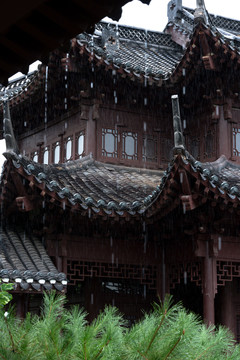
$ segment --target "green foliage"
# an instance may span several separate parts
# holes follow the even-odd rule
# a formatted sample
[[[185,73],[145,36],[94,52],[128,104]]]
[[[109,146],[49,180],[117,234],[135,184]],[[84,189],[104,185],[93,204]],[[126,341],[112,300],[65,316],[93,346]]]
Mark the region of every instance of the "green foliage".
[[[144,314],[143,319],[128,329],[122,316],[115,307],[107,307],[91,324],[87,323],[85,312],[75,307],[70,310],[64,308],[66,297],[52,293],[44,295],[44,304],[41,317],[28,315],[24,321],[17,319],[11,308],[7,317],[4,316],[4,311],[0,309],[0,359],[15,360],[56,360],[121,360],[189,360],[216,360],[227,359],[236,360],[240,358],[240,347],[236,345],[230,332],[224,328],[208,328],[204,325],[199,317],[192,313],[188,313],[181,304],[171,305],[171,298],[167,298],[164,304],[155,304],[151,313]]]
[[[0,282],[0,308],[2,308],[2,307],[10,302],[12,298],[12,296],[8,291],[13,289],[13,284],[5,283],[1,283],[1,279]]]

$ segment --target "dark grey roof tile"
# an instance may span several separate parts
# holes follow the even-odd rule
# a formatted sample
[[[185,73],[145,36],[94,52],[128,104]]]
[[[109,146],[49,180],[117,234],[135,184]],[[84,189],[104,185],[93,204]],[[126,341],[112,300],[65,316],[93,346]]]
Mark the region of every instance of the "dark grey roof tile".
[[[49,195],[54,197],[53,182],[58,183],[61,190],[54,192],[59,196],[59,201],[63,201],[67,200],[67,204],[70,206],[78,202],[84,210],[94,207],[104,209],[108,213],[113,210],[120,210],[120,203],[124,201],[127,205],[125,211],[131,211],[134,202],[138,201],[140,203],[139,208],[146,208],[145,198],[151,195],[154,201],[158,195],[157,186],[161,184],[161,179],[163,175],[163,171],[158,171],[139,169],[114,165],[109,165],[95,161],[90,158],[86,158],[59,165],[52,164],[46,165],[34,163],[23,156],[19,156],[17,161],[21,168],[16,168],[16,171],[29,167],[29,164],[35,164],[31,171],[31,175],[26,174],[26,178],[33,175],[37,178],[39,173],[44,173],[40,184],[36,180],[36,186],[41,186],[44,181],[46,192],[50,186]],[[111,206],[114,202],[115,206]],[[36,241],[35,246],[38,246]]]
[[[38,291],[41,290],[41,285],[45,285],[46,289],[50,288],[51,282],[53,280],[63,288],[62,280],[66,280],[65,274],[57,272],[58,271],[47,254],[45,249],[39,239],[28,236],[25,232],[21,232],[10,229],[2,229],[0,235],[1,235],[0,242],[0,278],[15,283],[20,286],[21,289],[28,290],[29,286]]]

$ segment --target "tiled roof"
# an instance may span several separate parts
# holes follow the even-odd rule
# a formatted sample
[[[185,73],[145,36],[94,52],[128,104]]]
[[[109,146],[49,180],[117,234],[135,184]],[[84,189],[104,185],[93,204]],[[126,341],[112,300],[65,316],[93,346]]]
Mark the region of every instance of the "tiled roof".
[[[224,192],[230,196],[231,196],[234,200],[237,196],[240,201],[240,165],[234,163],[226,159],[226,158],[223,154],[219,159],[213,162],[199,163],[201,162],[195,162],[194,165],[196,169],[201,172],[202,176],[208,180],[210,184],[213,188],[217,187],[221,192]]]
[[[221,35],[223,42],[228,41],[233,41],[236,48],[240,48],[240,37],[239,39],[240,31],[240,21],[223,17],[218,15],[208,14],[208,20],[210,29],[214,32],[218,30]],[[185,31],[190,37],[193,33],[194,29],[194,9],[190,9],[186,7],[182,7],[182,9],[177,11],[177,15],[173,21],[174,25],[177,30],[181,32]],[[172,24],[172,20],[167,26],[167,27]]]
[[[0,69],[0,83],[5,82],[7,78],[18,71],[25,71],[27,63],[29,64],[37,59],[42,60],[50,52],[65,43],[68,47],[68,40],[87,29],[91,30],[95,23],[101,20],[103,17],[108,16],[117,21],[121,16],[122,11],[121,7],[130,1],[128,0],[109,0],[105,1],[93,0],[68,0],[67,2],[47,0],[35,1],[26,1],[22,3],[16,0],[1,2],[1,12],[0,16],[1,28],[1,33],[0,44],[1,48]],[[146,4],[150,4],[150,0],[139,0]]]
[[[95,31],[93,35],[85,33],[80,34],[77,38],[77,46],[89,56],[93,54],[96,62],[103,62],[106,67],[114,66],[116,70],[120,70],[127,74],[131,74],[142,81],[150,79],[150,82],[154,81],[161,84],[164,79],[169,77],[179,62],[183,55],[183,51],[181,47],[171,40],[171,35],[159,32],[155,32],[137,28],[101,22],[95,25]],[[26,96],[36,90],[44,80],[45,74],[45,69],[43,65],[40,70],[22,77],[22,78],[10,83],[5,87],[0,85],[0,104],[7,94],[10,104],[24,100]]]
[[[199,187],[199,194],[192,188],[192,194],[197,194],[202,198],[204,197],[210,200],[222,199],[225,205],[234,203],[238,206],[240,206],[240,165],[234,163],[230,161],[223,155],[218,159],[216,161],[203,163],[195,160],[186,150],[184,155],[178,155],[169,167],[169,169],[166,173],[165,187],[170,183],[170,179],[175,177],[175,173],[178,172],[179,164],[187,170],[187,172],[202,184],[202,191]],[[162,187],[162,188],[164,192],[164,187]],[[160,199],[162,195],[160,194]]]
[[[91,61],[93,60],[100,65],[104,65],[108,69],[113,69],[125,75],[138,79],[142,82],[147,81],[150,85],[154,83],[161,87],[163,81],[170,78],[181,61],[186,51],[182,47],[172,40],[171,35],[167,33],[167,28],[171,26],[176,30],[183,34],[187,34],[190,39],[194,32],[194,10],[184,7],[180,7],[177,11],[174,18],[167,25],[166,32],[158,32],[110,23],[101,22],[95,25],[95,30],[94,34],[83,33],[77,36],[77,40],[74,44],[72,49],[82,54],[86,53]],[[230,19],[210,14],[208,17],[209,24],[205,28],[210,30],[213,37],[220,41],[223,46],[228,45],[231,50],[237,51],[240,56],[240,21]],[[45,72],[44,67],[39,71],[28,75],[24,78],[10,84],[6,87],[0,87],[0,103],[6,91],[11,104],[15,97],[19,101],[23,99],[41,84]]]
[[[226,31],[235,35],[240,35],[240,21],[228,18],[226,18],[222,16],[212,14],[208,14],[210,19],[211,24],[219,29],[222,29]],[[182,14],[180,14],[184,20],[185,21],[191,26],[190,29],[193,29],[193,18],[194,10],[183,6],[182,10]]]
[[[132,71],[136,77],[142,75],[147,77],[151,76],[157,80],[161,78],[166,78],[174,69],[176,65],[180,60],[183,54],[182,48],[171,40],[171,35],[159,32],[147,31],[147,30],[101,22],[96,25],[94,36],[84,33],[78,36],[78,45],[85,47],[89,54],[94,53],[96,60],[104,59],[106,66],[110,63],[117,68],[123,67],[126,72]]]
[[[127,212],[132,215],[136,215],[143,214],[153,201],[155,201],[160,191],[160,185],[164,172],[126,167],[101,163],[94,160],[90,157],[62,164],[53,164],[47,165],[36,163],[23,156],[8,152],[4,154],[13,164],[15,170],[42,190],[61,206],[66,206],[83,211],[91,209],[95,214],[104,215],[113,215],[116,213],[120,216],[125,216]]]
[[[44,290],[48,290],[55,288],[60,291],[66,288],[66,275],[58,272],[58,271],[47,254],[43,245],[39,239],[34,237],[29,236],[26,232],[7,229],[0,229],[0,277],[4,282],[8,281],[14,283],[16,290],[30,290],[30,289],[39,291]]]

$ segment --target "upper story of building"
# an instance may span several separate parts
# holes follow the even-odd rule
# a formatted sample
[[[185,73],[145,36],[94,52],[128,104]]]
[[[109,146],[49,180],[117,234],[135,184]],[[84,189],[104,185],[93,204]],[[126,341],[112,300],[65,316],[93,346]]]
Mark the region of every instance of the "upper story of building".
[[[50,54],[48,62],[40,66],[38,71],[29,74],[1,89],[2,100],[8,96],[15,135],[21,152],[37,162],[44,163],[61,163],[80,158],[91,154],[96,160],[108,163],[153,169],[165,168],[172,156],[173,140],[171,95],[179,94],[181,114],[185,138],[186,148],[196,159],[204,162],[213,161],[223,154],[230,160],[240,162],[240,92],[238,79],[240,74],[240,21],[209,15],[202,1],[198,1],[194,10],[183,7],[180,0],[171,0],[168,6],[168,23],[163,33],[102,22],[96,25],[93,34],[83,33],[70,41],[69,48],[57,49]]]

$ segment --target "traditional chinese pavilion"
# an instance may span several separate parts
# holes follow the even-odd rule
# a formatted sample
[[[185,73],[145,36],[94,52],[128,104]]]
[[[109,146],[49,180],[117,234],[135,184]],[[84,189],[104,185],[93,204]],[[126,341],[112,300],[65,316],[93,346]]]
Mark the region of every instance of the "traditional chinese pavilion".
[[[240,141],[240,21],[208,14],[203,1],[198,1],[194,10],[183,7],[181,0],[171,0],[168,6],[168,23],[163,33],[101,22],[97,24],[93,34],[83,33],[72,39],[68,49],[52,51],[47,63],[40,66],[39,70],[15,81],[1,89],[4,131],[7,147],[1,183],[1,213],[0,278],[15,283],[14,295],[20,315],[39,306],[43,290],[53,289],[66,292],[70,304],[85,306],[91,320],[105,304],[117,305],[130,321],[134,321],[159,295],[162,300],[167,292],[173,294],[175,300],[182,300],[186,307],[202,315],[207,323],[220,323],[228,326],[239,341],[240,337]]]

